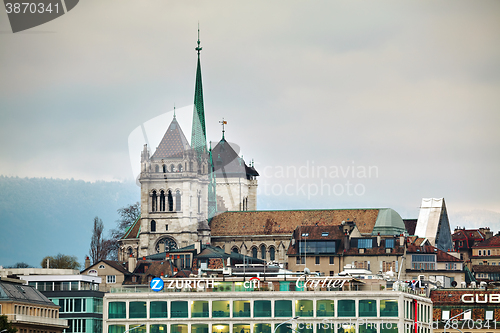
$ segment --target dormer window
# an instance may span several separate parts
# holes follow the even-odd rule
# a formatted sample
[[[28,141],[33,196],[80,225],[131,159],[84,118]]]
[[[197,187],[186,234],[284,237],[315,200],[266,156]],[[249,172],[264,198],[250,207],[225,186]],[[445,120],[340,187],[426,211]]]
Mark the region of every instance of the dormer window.
[[[101,264],[101,265],[98,266],[99,269],[105,269],[105,266]]]
[[[327,237],[329,234],[329,232],[322,232],[321,236],[323,237]]]

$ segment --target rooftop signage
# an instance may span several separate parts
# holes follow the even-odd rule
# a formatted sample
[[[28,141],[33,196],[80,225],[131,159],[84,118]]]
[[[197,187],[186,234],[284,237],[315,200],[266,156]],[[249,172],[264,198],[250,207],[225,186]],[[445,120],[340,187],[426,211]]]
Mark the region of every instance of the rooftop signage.
[[[480,293],[476,294],[463,294],[461,297],[461,301],[464,303],[500,303],[500,294],[487,294]]]
[[[323,279],[314,279],[307,280],[306,276],[302,274],[302,276],[297,277],[296,283],[296,287],[299,288],[312,288],[314,289],[318,287],[325,288],[339,288],[341,289],[344,285],[346,281],[346,279],[332,279],[334,278],[328,276]],[[304,281],[301,286],[301,280],[303,277]]]

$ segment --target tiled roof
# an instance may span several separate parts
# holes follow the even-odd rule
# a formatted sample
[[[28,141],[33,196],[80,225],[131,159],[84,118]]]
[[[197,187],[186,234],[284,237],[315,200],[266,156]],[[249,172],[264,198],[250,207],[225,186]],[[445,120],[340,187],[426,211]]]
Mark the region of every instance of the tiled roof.
[[[133,239],[138,238],[138,235],[140,231],[140,219],[141,221],[140,215],[135,222],[129,227],[122,238],[123,239]]]
[[[407,245],[407,253],[418,254],[425,253],[430,254],[435,253],[437,262],[462,262],[461,260],[431,245],[417,246],[413,244],[409,244],[411,245]]]
[[[124,285],[149,284],[149,277],[160,277],[163,273],[163,276],[167,277],[172,276],[172,269],[170,260],[154,261],[145,261],[141,260],[137,262],[137,264],[132,275],[126,277],[123,283]],[[136,281],[132,281],[135,276]]]
[[[472,268],[474,272],[479,273],[500,273],[500,265],[473,265]]]
[[[473,246],[474,248],[481,247],[481,248],[488,247],[500,247],[500,235],[496,235],[484,241]]]
[[[152,160],[156,160],[174,158],[182,158],[185,151],[190,149],[189,144],[179,124],[175,118],[174,118],[168,128],[164,136],[159,145],[154,153],[151,158]]]
[[[299,240],[303,237],[301,235],[304,233],[308,233],[307,240],[328,240],[341,239],[345,236],[339,226],[298,226],[295,230],[293,236],[295,239]]]
[[[225,236],[285,234],[290,234],[299,226],[311,226],[315,225],[322,226],[336,226],[341,225],[342,221],[354,221],[359,231],[363,234],[371,234],[378,215],[378,209],[338,209],[336,210],[308,210],[266,211],[226,212],[218,215],[213,218],[211,222],[211,231],[212,237]]]
[[[403,221],[405,225],[406,229],[408,233],[408,235],[413,235],[415,234],[415,230],[417,222],[417,219],[403,219]]]

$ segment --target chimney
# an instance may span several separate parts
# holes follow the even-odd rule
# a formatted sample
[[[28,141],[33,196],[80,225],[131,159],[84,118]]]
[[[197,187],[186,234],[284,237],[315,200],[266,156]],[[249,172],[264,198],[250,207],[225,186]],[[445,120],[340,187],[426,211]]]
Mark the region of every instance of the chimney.
[[[128,259],[128,270],[131,272],[133,272],[135,269],[137,261],[136,258],[135,259],[131,253]]]
[[[90,261],[89,256],[86,256],[85,261],[85,269],[89,268],[90,266]]]
[[[201,251],[201,240],[200,242],[196,242],[194,243],[194,247],[196,251],[196,254],[199,254]]]
[[[345,250],[349,250],[350,248],[350,240],[348,235],[346,231],[344,238],[344,246]]]
[[[380,247],[381,239],[380,233],[378,233],[377,238],[377,247]]]
[[[403,246],[404,244],[404,235],[402,234],[400,234],[399,241],[399,246]]]

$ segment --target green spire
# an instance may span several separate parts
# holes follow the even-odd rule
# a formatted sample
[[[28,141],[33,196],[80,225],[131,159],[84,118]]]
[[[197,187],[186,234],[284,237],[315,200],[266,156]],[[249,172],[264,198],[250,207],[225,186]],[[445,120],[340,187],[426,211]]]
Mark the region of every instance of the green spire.
[[[203,93],[202,88],[201,66],[200,61],[200,52],[202,49],[200,46],[199,31],[198,27],[198,39],[197,43],[198,45],[195,49],[198,54],[197,69],[196,74],[195,95],[194,99],[193,122],[192,126],[191,147],[196,150],[199,162],[201,162],[201,155],[207,151],[206,138],[205,118],[204,113]]]

